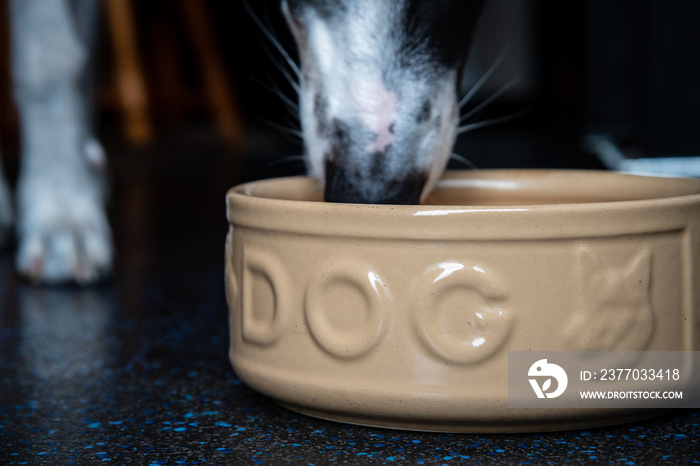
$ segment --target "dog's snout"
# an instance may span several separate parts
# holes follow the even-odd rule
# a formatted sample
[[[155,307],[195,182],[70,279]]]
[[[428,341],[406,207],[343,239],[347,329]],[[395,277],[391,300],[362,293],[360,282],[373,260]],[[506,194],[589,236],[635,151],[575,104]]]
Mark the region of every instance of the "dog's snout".
[[[374,177],[359,172],[351,168],[338,165],[331,162],[326,164],[324,197],[326,201],[331,202],[369,204],[390,204],[409,205],[418,204],[427,179],[426,175],[419,173],[410,173],[389,179],[380,176]]]
[[[457,91],[463,64],[480,0],[444,0],[436,10],[433,0],[399,0],[388,2],[365,0],[344,0],[340,2],[287,0],[283,7],[298,46],[301,65],[299,89],[301,123],[310,174],[323,182],[326,201],[354,203],[415,204],[435,185],[445,167],[456,137],[459,118]]]

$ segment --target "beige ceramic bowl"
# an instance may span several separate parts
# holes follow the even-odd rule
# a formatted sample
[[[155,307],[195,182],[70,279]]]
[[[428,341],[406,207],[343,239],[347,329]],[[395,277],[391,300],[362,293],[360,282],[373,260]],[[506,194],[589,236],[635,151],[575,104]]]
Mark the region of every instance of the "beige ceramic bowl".
[[[426,430],[489,432],[548,430],[603,425],[649,416],[649,410],[633,412],[611,409],[516,409],[508,407],[508,351],[534,350],[700,350],[700,180],[642,177],[603,172],[555,171],[491,171],[449,172],[422,206],[356,205],[323,203],[316,181],[304,177],[269,180],[236,186],[227,195],[230,230],[226,247],[226,279],[231,331],[230,359],[238,375],[250,386],[291,409],[322,418],[369,425]]]

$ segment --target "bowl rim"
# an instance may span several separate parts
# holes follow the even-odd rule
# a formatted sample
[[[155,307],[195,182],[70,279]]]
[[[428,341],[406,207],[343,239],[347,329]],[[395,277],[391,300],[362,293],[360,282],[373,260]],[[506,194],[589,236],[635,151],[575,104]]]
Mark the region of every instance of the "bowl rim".
[[[602,177],[624,179],[634,179],[640,182],[686,184],[689,188],[694,187],[697,192],[685,194],[636,199],[582,202],[546,202],[534,204],[520,203],[498,205],[472,204],[422,204],[416,205],[337,203],[313,200],[302,200],[267,197],[257,195],[252,191],[261,185],[301,180],[315,181],[313,177],[304,175],[262,179],[239,184],[228,190],[227,197],[241,196],[266,202],[314,205],[334,206],[340,208],[388,209],[393,210],[400,209],[408,211],[418,210],[445,209],[459,210],[465,208],[497,211],[506,208],[555,206],[578,207],[589,205],[624,203],[625,204],[700,196],[700,178],[657,176],[600,170],[554,169],[483,169],[477,170],[448,170],[438,182],[436,187],[444,186],[455,180],[462,181],[469,179],[499,182],[498,178],[534,179],[538,182],[547,177]]]
[[[313,178],[302,176],[267,179],[241,184],[230,189],[226,195],[228,221],[230,225],[311,235],[405,239],[432,239],[449,240],[562,238],[568,237],[626,235],[632,230],[654,232],[684,229],[688,222],[688,215],[700,206],[700,179],[688,178],[653,177],[644,175],[633,175],[607,171],[552,169],[497,169],[476,171],[464,170],[447,171],[446,179],[473,176],[481,177],[508,176],[536,179],[548,176],[563,177],[608,177],[612,180],[624,178],[659,184],[684,183],[687,194],[640,199],[571,203],[488,205],[405,205],[349,204],[264,197],[255,194],[255,189],[269,183],[295,183]]]

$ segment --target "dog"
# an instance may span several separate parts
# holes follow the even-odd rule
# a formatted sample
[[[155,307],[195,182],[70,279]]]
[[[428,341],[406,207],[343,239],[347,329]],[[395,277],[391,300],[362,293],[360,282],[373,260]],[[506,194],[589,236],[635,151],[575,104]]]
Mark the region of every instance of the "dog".
[[[321,181],[327,202],[416,204],[431,190],[445,168],[457,133],[459,82],[483,0],[281,0],[281,8],[299,48],[300,66],[293,65],[299,79],[302,130],[310,173]],[[18,239],[16,266],[20,273],[36,281],[94,283],[110,272],[113,258],[112,237],[105,212],[104,153],[92,131],[89,104],[90,58],[98,6],[95,0],[10,0],[14,93],[22,129],[22,163],[18,182],[16,231]],[[0,230],[8,232],[12,221],[8,191],[0,177]]]

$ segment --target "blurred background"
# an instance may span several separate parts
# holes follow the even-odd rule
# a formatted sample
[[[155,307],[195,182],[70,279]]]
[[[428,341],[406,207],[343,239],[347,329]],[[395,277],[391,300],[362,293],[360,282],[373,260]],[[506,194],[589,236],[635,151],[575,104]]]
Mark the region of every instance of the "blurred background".
[[[454,152],[467,160],[451,160],[451,168],[534,167],[575,168],[604,168],[599,159],[584,142],[588,134],[605,134],[628,157],[696,156],[700,154],[700,55],[700,2],[677,0],[490,0],[483,14],[463,80],[464,93],[481,81],[479,89],[462,110],[472,130],[461,135]],[[297,99],[285,75],[290,73],[277,49],[265,36],[240,0],[102,0],[94,95],[98,133],[108,152],[116,194],[129,198],[129,219],[147,218],[156,196],[196,203],[221,222],[225,189],[239,182],[265,177],[304,174],[303,149],[295,134],[299,122],[287,103]],[[10,89],[6,0],[0,0],[0,140],[6,172],[14,180],[18,167],[18,127]],[[255,16],[294,58],[296,50],[279,10],[279,0],[249,1]],[[160,190],[151,190],[149,176],[156,176]],[[124,220],[136,230],[138,222]]]
[[[697,50],[700,43],[700,3],[681,0],[490,0],[483,15],[463,83],[466,90],[481,79],[494,63],[500,63],[465,109],[464,114],[507,86],[504,92],[469,121],[476,122],[514,115],[520,117],[462,135],[457,152],[481,168],[496,166],[589,166],[595,163],[579,147],[583,134],[605,131],[636,156],[698,155],[700,150],[697,128],[700,118],[700,61]],[[304,171],[302,160],[288,157],[302,154],[301,145],[282,128],[296,129],[296,117],[283,100],[297,98],[279,68],[284,66],[280,54],[262,33],[239,0],[103,0],[97,58],[95,98],[100,132],[106,145],[127,145],[144,151],[168,138],[219,138],[243,165],[237,168],[242,179]],[[12,172],[18,155],[17,121],[10,97],[6,0],[0,1],[0,134],[6,162]],[[293,56],[295,50],[275,0],[249,2],[257,17]]]

